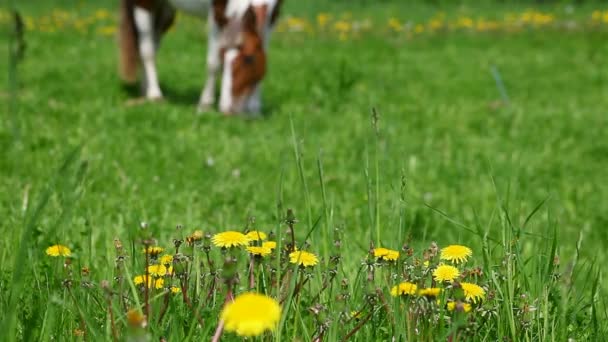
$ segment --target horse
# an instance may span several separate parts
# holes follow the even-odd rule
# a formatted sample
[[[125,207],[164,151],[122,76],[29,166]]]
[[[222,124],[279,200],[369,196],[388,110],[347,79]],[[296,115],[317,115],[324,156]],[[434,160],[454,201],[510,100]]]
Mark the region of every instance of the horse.
[[[207,77],[198,102],[197,112],[205,112],[214,106],[217,75],[221,69],[221,81],[219,109],[223,114],[231,114],[243,112],[258,114],[261,110],[261,82],[266,73],[268,40],[279,14],[282,0],[121,0],[120,9],[120,22],[118,31],[120,76],[126,83],[136,83],[139,64],[143,66],[143,78],[141,82],[143,95],[148,100],[156,100],[164,98],[159,85],[155,57],[162,37],[173,24],[178,9],[184,12],[208,21],[209,29],[207,56]]]

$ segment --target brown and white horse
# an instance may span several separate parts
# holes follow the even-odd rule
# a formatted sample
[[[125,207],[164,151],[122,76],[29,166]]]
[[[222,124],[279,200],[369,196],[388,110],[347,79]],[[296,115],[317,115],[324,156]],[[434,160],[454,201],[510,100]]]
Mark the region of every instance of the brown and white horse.
[[[261,109],[261,82],[266,72],[266,50],[270,32],[277,18],[282,0],[121,0],[121,14],[119,34],[120,62],[120,75],[125,82],[136,82],[139,63],[143,65],[143,78],[142,83],[144,96],[151,100],[163,98],[159,85],[155,59],[162,35],[169,29],[175,18],[176,9],[203,18],[208,17],[209,31],[207,57],[207,78],[198,103],[198,111],[205,111],[214,105],[216,80],[218,72],[222,71],[219,107],[220,111],[227,114],[242,112],[259,113]]]

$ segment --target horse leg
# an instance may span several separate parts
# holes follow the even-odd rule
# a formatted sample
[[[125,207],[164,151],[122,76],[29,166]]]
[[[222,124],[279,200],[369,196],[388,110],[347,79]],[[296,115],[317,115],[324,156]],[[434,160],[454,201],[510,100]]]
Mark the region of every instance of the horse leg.
[[[219,28],[215,22],[212,14],[210,14],[208,21],[210,26],[209,31],[207,55],[207,76],[204,88],[202,90],[197,109],[199,113],[204,112],[211,108],[215,102],[215,90],[217,79],[217,75],[220,70],[222,62],[221,63],[220,48],[220,35]]]
[[[246,108],[247,113],[252,116],[257,116],[261,114],[261,105],[262,107],[261,98],[261,84],[257,84],[256,86],[249,97],[247,101]]]
[[[158,43],[154,22],[154,7],[143,7],[136,3],[134,10],[134,18],[135,24],[138,34],[138,47],[144,71],[144,75],[143,84],[145,97],[149,99],[162,99],[162,93],[159,86],[157,72],[155,62],[156,51]]]

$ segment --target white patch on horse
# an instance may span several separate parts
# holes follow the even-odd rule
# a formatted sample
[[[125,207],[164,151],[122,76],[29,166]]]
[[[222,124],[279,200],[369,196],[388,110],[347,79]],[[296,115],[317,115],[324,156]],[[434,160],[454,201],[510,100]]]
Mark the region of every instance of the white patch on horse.
[[[155,63],[155,57],[157,45],[155,37],[155,33],[152,13],[140,7],[135,7],[134,12],[134,16],[139,38],[139,50],[144,70],[144,78],[143,85],[145,89],[145,96],[149,99],[157,99],[162,98],[162,93],[159,86],[157,73]]]
[[[224,57],[224,66],[222,74],[222,80],[220,97],[219,110],[225,113],[230,113],[237,110],[236,105],[232,96],[232,63],[238,54],[238,49],[231,49],[226,51]]]
[[[204,112],[214,105],[215,101],[215,90],[217,75],[221,68],[222,62],[220,58],[220,34],[219,29],[213,18],[213,14],[209,13],[208,23],[209,25],[209,31],[207,55],[207,76],[205,84],[200,97],[197,109],[199,113]]]

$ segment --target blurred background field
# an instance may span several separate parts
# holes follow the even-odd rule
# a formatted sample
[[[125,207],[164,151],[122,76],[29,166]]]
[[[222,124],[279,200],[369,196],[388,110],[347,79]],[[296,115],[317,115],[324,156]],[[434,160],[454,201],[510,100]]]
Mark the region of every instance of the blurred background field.
[[[275,230],[288,207],[294,209],[302,227],[298,234],[302,239],[313,225],[319,225],[309,240],[321,256],[328,256],[333,226],[344,227],[345,272],[359,265],[379,224],[383,246],[399,249],[404,243],[418,248],[432,241],[480,246],[479,230],[500,241],[501,221],[520,228],[539,204],[545,203],[525,226],[521,238],[528,257],[552,238],[553,227],[559,234],[559,254],[565,265],[574,257],[577,240],[582,240],[580,254],[589,264],[606,262],[608,212],[606,170],[608,163],[608,67],[608,7],[601,2],[387,1],[305,1],[287,1],[278,27],[271,40],[269,73],[264,86],[265,116],[258,120],[222,117],[219,113],[195,115],[195,105],[204,80],[205,35],[203,23],[182,15],[163,42],[158,59],[161,84],[165,92],[166,102],[131,106],[126,104],[133,92],[121,86],[117,76],[115,40],[116,10],[114,1],[97,2],[52,1],[15,3],[25,20],[26,51],[17,68],[17,95],[12,112],[2,110],[0,125],[0,196],[0,259],[9,261],[15,252],[25,219],[49,182],[55,178],[51,196],[28,243],[31,260],[41,259],[45,247],[60,241],[70,246],[81,263],[94,268],[113,263],[113,238],[130,239],[142,220],[148,222],[157,237],[169,241],[179,223],[189,230],[217,231],[242,228],[253,215],[258,229]],[[79,163],[57,174],[67,153],[81,145]],[[8,105],[11,91],[4,72],[0,97]],[[377,141],[371,117],[372,107],[379,112]],[[294,140],[301,157],[302,178],[294,154]],[[86,165],[83,178],[77,178],[78,165]],[[5,28],[10,14],[3,12],[0,18]],[[318,165],[322,165],[324,188],[320,181]],[[9,69],[4,58],[0,67]],[[7,54],[5,40],[0,49]],[[4,272],[10,264],[1,262]]]

